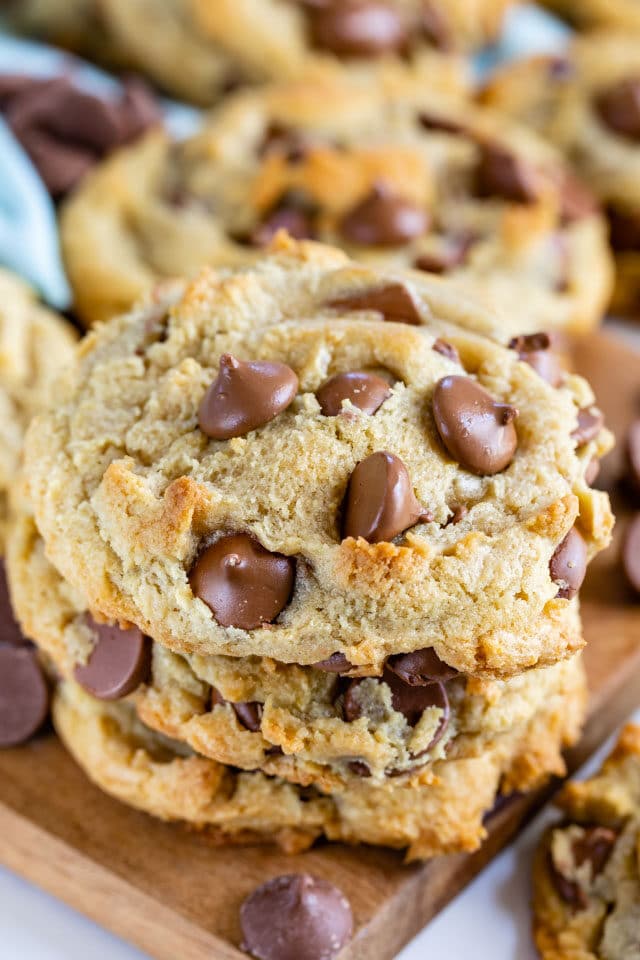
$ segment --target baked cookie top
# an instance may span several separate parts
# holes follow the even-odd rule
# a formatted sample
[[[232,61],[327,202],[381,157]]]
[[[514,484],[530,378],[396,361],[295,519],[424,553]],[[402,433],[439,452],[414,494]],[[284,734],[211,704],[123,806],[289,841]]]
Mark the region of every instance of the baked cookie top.
[[[52,384],[73,355],[75,336],[73,328],[38,302],[35,295],[25,283],[7,271],[0,269],[0,410],[2,414],[0,430],[0,539],[4,541],[4,531],[6,520],[8,487],[14,481],[20,458],[24,432],[32,416],[48,400]]]
[[[103,617],[135,623],[143,632],[180,653],[270,656],[288,663],[312,664],[337,653],[379,672],[386,656],[432,646],[440,659],[459,670],[507,675],[566,656],[582,642],[558,630],[563,609],[580,585],[589,558],[609,541],[612,520],[607,495],[590,489],[584,477],[589,463],[611,445],[587,383],[577,376],[551,387],[519,354],[451,323],[477,309],[459,298],[455,285],[418,275],[369,270],[330,248],[286,242],[252,270],[204,274],[170,302],[153,302],[96,329],[85,341],[65,392],[28,433],[27,475],[36,518],[52,561]]]
[[[501,315],[501,340],[542,329],[589,328],[598,322],[610,291],[611,271],[603,221],[590,194],[568,174],[557,151],[529,132],[512,126],[500,116],[446,96],[440,87],[395,75],[384,82],[306,81],[235,95],[213,115],[199,134],[178,144],[160,134],[119,153],[88,178],[62,211],[61,228],[65,260],[81,315],[89,324],[127,308],[160,277],[191,275],[204,264],[227,266],[254,263],[280,227],[296,238],[311,238],[338,245],[355,257],[374,266],[410,267],[455,277],[461,287]]]
[[[586,960],[634,960],[639,957],[638,926],[640,919],[640,727],[631,724],[623,729],[617,745],[599,773],[588,781],[567,783],[557,801],[566,818],[562,824],[547,833],[536,858],[534,878],[536,943],[544,960],[562,960],[571,955]]]

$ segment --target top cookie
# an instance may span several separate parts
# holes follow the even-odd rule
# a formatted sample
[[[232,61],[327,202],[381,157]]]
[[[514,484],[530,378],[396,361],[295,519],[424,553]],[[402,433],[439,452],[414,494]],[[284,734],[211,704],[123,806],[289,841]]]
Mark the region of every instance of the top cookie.
[[[173,304],[152,303],[97,329],[87,340],[64,397],[31,427],[27,445],[27,472],[37,521],[53,563],[103,617],[136,623],[143,632],[180,653],[262,655],[307,665],[342,652],[351,663],[380,667],[386,655],[433,646],[439,657],[461,671],[506,674],[568,656],[568,638],[550,628],[581,582],[588,558],[608,542],[612,520],[606,495],[587,487],[586,467],[610,445],[587,385],[575,376],[556,389],[511,351],[449,322],[475,312],[445,280],[367,270],[330,248],[285,243],[284,248],[246,272],[204,273]]]
[[[8,0],[9,16],[18,27],[79,51],[110,66],[139,70],[173,95],[207,107],[236,86],[294,77],[304,73],[332,73],[345,67],[364,76],[399,67],[424,73],[425,83],[434,71],[457,87],[462,85],[464,74],[461,61],[451,52],[480,46],[497,37],[509,0],[379,0],[332,0],[328,3],[282,0],[139,0],[14,0]]]
[[[341,246],[358,259],[374,265],[397,265],[452,276],[477,300],[489,304],[500,317],[501,339],[542,329],[588,329],[599,321],[610,291],[611,270],[604,223],[590,194],[569,176],[557,151],[527,131],[509,125],[501,116],[449,99],[432,86],[399,77],[364,84],[354,81],[301,82],[232,96],[197,135],[177,145],[160,134],[118,154],[87,178],[61,213],[62,246],[78,310],[88,324],[126,309],[160,277],[192,275],[201,265],[241,265],[255,262],[279,227],[298,238],[313,238]]]
[[[69,362],[73,353],[75,337],[74,329],[37,302],[35,295],[22,280],[0,268],[0,551],[6,522],[8,488],[15,478],[21,453],[24,431],[35,412],[41,408],[49,398],[51,387],[61,368]]]

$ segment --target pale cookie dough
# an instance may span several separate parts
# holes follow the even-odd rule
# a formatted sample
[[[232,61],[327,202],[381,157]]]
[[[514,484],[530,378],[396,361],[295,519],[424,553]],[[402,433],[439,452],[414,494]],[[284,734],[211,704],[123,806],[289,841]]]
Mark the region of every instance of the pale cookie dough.
[[[36,420],[28,435],[26,472],[36,517],[49,557],[68,581],[87,596],[91,610],[107,619],[134,622],[143,632],[178,653],[268,656],[287,663],[312,664],[341,651],[351,663],[379,668],[388,655],[432,646],[440,658],[462,672],[507,675],[567,657],[583,644],[578,619],[567,628],[568,586],[557,561],[570,541],[579,549],[570,579],[609,541],[612,521],[607,495],[589,488],[584,474],[592,458],[607,450],[611,439],[592,410],[593,394],[579,376],[554,389],[512,351],[445,321],[474,312],[445,281],[368,271],[328,248],[287,246],[252,270],[236,274],[205,274],[189,288],[166,315],[157,302],[100,327],[85,340],[79,362],[55,408]],[[225,351],[243,359],[287,363],[300,378],[296,398],[267,424],[229,441],[211,441],[198,426],[198,411]],[[286,566],[291,580],[282,590],[276,620],[258,627],[223,626],[190,585],[204,558],[224,549],[230,535],[257,540],[262,564]],[[470,472],[448,454],[434,424],[432,397],[439,382],[474,392],[480,384],[508,413],[514,458],[491,476]],[[342,535],[344,495],[355,466],[387,450],[404,469],[405,507],[412,501],[419,511],[378,541]],[[314,394],[330,375],[365,368],[388,372],[391,393],[374,416],[346,410],[338,416],[324,416]],[[359,305],[390,291],[423,325],[382,322],[371,309],[349,310],[337,302],[357,296]],[[459,351],[461,364],[440,352],[442,337]],[[583,417],[594,427],[584,435]]]
[[[534,871],[535,938],[541,957],[546,960],[637,960],[640,956],[640,820],[640,727],[631,724],[623,729],[617,745],[599,773],[588,781],[567,783],[557,801],[566,819],[546,834],[537,855]]]
[[[25,429],[35,412],[49,399],[52,384],[73,355],[75,336],[73,328],[37,301],[35,295],[24,282],[7,271],[0,269],[0,545],[4,540],[7,517],[7,501],[9,485],[14,482],[20,459]]]
[[[398,71],[413,72],[426,83],[444,83],[457,91],[467,84],[466,70],[456,52],[482,45],[497,36],[509,0],[433,0],[386,0],[367,5],[377,21],[373,31],[358,26],[350,31],[352,38],[358,37],[359,55],[354,56],[339,38],[346,30],[344,0],[336,4],[344,26],[327,33],[327,14],[288,0],[158,0],[6,0],[3,6],[16,27],[115,67],[132,69],[145,74],[169,93],[203,106],[210,106],[235,87],[294,77],[304,73],[331,74],[344,69],[363,77]],[[321,35],[316,28],[321,18],[326,25]],[[313,43],[313,23],[319,43]]]
[[[538,57],[518,63],[501,71],[485,92],[485,100],[512,119],[527,124],[542,133],[564,152],[568,160],[600,200],[609,218],[611,242],[616,258],[616,281],[611,311],[638,314],[640,309],[640,46],[636,35],[628,31],[599,31],[577,37],[564,57]],[[640,6],[634,4],[640,19]]]
[[[365,780],[327,795],[311,787],[303,789],[259,773],[239,773],[198,755],[143,728],[129,703],[106,704],[89,697],[76,684],[62,683],[53,704],[53,722],[62,741],[96,785],[124,802],[168,820],[181,820],[211,830],[223,841],[272,839],[292,850],[302,849],[323,833],[329,840],[406,848],[408,861],[477,848],[486,834],[482,816],[491,808],[500,785],[506,791],[531,789],[551,774],[565,772],[560,750],[576,738],[583,714],[584,682],[580,672],[566,685],[564,696],[541,710],[525,729],[501,739],[480,757],[436,764],[436,776],[424,784],[417,782],[375,787]]]
[[[611,288],[611,265],[604,220],[587,190],[569,176],[560,155],[538,137],[485,110],[447,98],[436,85],[400,79],[393,83],[302,82],[235,95],[209,119],[200,133],[181,143],[172,143],[162,132],[118,153],[86,179],[61,212],[61,232],[64,257],[80,315],[87,325],[127,309],[161,277],[191,276],[204,264],[222,266],[254,264],[279,225],[298,237],[310,237],[343,247],[353,256],[372,265],[417,268],[454,277],[462,290],[490,307],[499,317],[496,335],[503,343],[516,334],[548,330],[589,330],[599,322]]]

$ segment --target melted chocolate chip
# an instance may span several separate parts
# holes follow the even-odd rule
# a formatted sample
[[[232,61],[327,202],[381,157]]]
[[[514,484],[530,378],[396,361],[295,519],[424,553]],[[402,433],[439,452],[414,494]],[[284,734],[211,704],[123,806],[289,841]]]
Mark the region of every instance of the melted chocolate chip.
[[[434,706],[442,709],[443,715],[431,743],[420,755],[433,748],[442,737],[447,729],[450,713],[449,700],[443,683],[439,681],[421,685],[410,685],[386,667],[380,681],[388,685],[390,689],[393,709],[404,716],[409,726],[414,727],[419,721],[425,710]],[[356,678],[350,682],[343,696],[343,716],[346,722],[353,722],[364,715],[357,692],[360,685],[364,682],[362,678]]]
[[[510,341],[509,347],[517,352],[521,360],[531,366],[539,375],[543,379],[555,387],[560,386],[564,380],[565,376],[564,370],[557,354],[553,351],[551,338],[546,332],[515,337]]]
[[[420,325],[421,317],[418,306],[408,288],[400,283],[391,283],[384,286],[361,291],[330,301],[330,306],[337,309],[350,310],[369,310],[381,313],[385,321],[406,323],[412,325]]]
[[[556,891],[562,900],[575,910],[584,910],[587,905],[587,900],[586,895],[577,883],[564,876],[555,866],[549,855],[549,867],[551,880]]]
[[[116,625],[98,624],[88,613],[84,619],[93,634],[94,646],[86,665],[75,667],[74,676],[76,681],[93,696],[99,699],[108,701],[121,699],[134,691],[149,678],[151,666],[151,647],[150,642],[137,627],[122,629]]]
[[[579,410],[577,416],[577,425],[570,435],[575,441],[577,448],[597,438],[604,425],[604,417],[600,410],[595,407],[588,407]]]
[[[352,912],[347,900],[339,889],[326,881],[307,874],[295,874],[273,878],[255,890],[242,904],[240,918],[244,941],[241,948],[260,960],[332,960],[351,938],[353,930]]]
[[[344,216],[340,225],[340,231],[346,241],[363,246],[391,246],[402,245],[426,233],[429,227],[430,219],[426,211],[415,203],[402,197],[385,184],[379,182],[366,197]]]
[[[629,479],[635,490],[640,492],[640,419],[637,419],[630,427],[627,433],[626,444],[626,455]]]
[[[640,77],[629,77],[622,80],[600,94],[595,101],[595,107],[604,124],[611,130],[627,138],[634,140],[640,139]]]
[[[361,371],[355,371],[336,375],[327,380],[315,393],[324,416],[335,417],[343,411],[342,401],[348,400],[352,405],[366,414],[373,415],[391,394],[389,383],[377,375]]]
[[[419,503],[415,497],[409,475],[403,462],[393,454],[382,451],[371,455],[357,465],[351,475],[344,504],[343,537],[361,537],[371,543],[389,541],[419,522],[428,522],[432,517]]]
[[[458,352],[455,346],[439,338],[434,341],[432,348],[433,350],[443,356],[455,363],[461,366],[461,360]]]
[[[617,834],[614,830],[601,826],[585,827],[583,835],[573,843],[572,851],[575,862],[578,867],[588,862],[591,866],[591,872],[592,878],[600,874],[606,865],[618,838]]]
[[[217,540],[200,554],[189,575],[192,592],[208,605],[220,626],[251,630],[275,620],[288,603],[293,590],[295,574],[295,562],[293,558],[269,552],[259,543],[247,534],[231,534]]]
[[[370,0],[344,0],[338,3],[332,3],[308,11],[312,43],[318,48],[329,51],[340,57],[351,58],[371,58],[402,50],[407,40],[406,24],[398,11],[387,3]]]
[[[553,553],[550,562],[550,569],[551,579],[560,586],[557,594],[559,598],[570,599],[576,596],[585,578],[587,566],[587,548],[584,540],[574,526]]]
[[[348,763],[348,768],[351,773],[361,778],[369,778],[371,775],[370,769],[366,763],[362,761],[352,761]]]
[[[624,568],[628,581],[635,591],[640,594],[640,513],[637,513],[634,517],[629,526],[626,533],[623,550],[623,558]]]
[[[341,652],[336,652],[327,659],[317,662],[313,664],[314,668],[325,672],[334,673],[346,673],[352,669],[352,665]]]
[[[511,202],[528,204],[537,200],[540,193],[541,179],[539,172],[528,161],[497,144],[485,143],[480,146],[480,155],[476,174],[478,195],[486,197],[499,197]]]
[[[288,407],[296,396],[299,380],[291,368],[282,363],[265,361],[242,362],[225,353],[220,359],[218,375],[206,392],[200,405],[198,416],[199,426],[203,433],[216,440],[224,440],[245,435],[271,421]]]
[[[456,505],[451,508],[452,512],[450,516],[447,520],[445,526],[456,525],[468,514],[468,508],[463,505]]]
[[[514,422],[518,412],[515,408],[496,400],[473,379],[462,376],[449,376],[440,380],[436,386],[433,398],[433,414],[440,437],[449,454],[465,468],[479,475],[493,475],[507,468],[513,459],[517,446],[517,435]]]
[[[438,682],[444,682],[458,675],[458,671],[439,659],[433,648],[426,648],[411,653],[395,655],[389,658],[386,665],[388,669],[399,677],[403,682],[412,686],[423,686]]]
[[[0,647],[0,748],[12,747],[24,743],[40,729],[48,714],[49,697],[47,685],[34,649],[7,644]]]
[[[251,732],[260,732],[263,709],[263,705],[258,702],[235,702],[227,701],[215,687],[211,688],[211,706],[230,704],[236,715],[241,725]]]

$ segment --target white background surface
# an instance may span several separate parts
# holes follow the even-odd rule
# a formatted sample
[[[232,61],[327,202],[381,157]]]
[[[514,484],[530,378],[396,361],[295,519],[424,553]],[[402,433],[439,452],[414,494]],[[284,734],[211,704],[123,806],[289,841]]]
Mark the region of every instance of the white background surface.
[[[436,960],[447,957],[454,960],[536,960],[530,936],[530,869],[531,855],[543,826],[555,816],[548,807],[529,827],[516,843],[505,851],[442,913],[401,954],[397,960]],[[54,899],[0,868],[0,957],[4,960],[145,960],[145,955],[107,933]],[[603,748],[580,774],[595,769],[605,753]],[[640,710],[633,718],[640,723]]]

